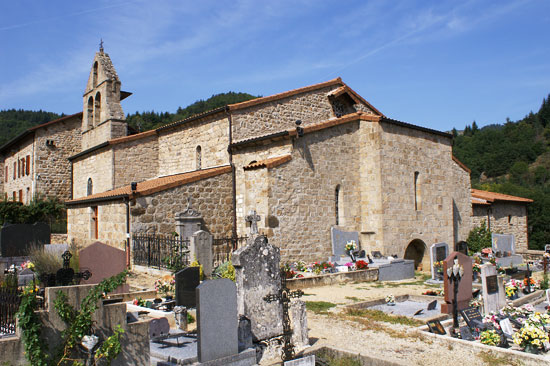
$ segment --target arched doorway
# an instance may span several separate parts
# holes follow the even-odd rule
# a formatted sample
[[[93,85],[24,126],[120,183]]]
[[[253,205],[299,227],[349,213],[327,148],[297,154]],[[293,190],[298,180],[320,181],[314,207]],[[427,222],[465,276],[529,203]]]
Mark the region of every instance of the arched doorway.
[[[408,245],[405,251],[404,258],[414,260],[415,269],[419,269],[419,268],[422,263],[423,270],[428,270],[430,265],[429,258],[426,259],[426,245],[422,240],[418,239],[413,239]]]

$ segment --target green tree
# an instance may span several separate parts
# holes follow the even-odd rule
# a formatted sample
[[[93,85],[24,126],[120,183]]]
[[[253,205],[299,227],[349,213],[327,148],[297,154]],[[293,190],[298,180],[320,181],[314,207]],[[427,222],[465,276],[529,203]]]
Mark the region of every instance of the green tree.
[[[481,225],[472,229],[469,234],[467,240],[469,251],[474,253],[479,252],[484,248],[491,247],[492,245],[491,231],[487,227],[485,221],[482,221]]]

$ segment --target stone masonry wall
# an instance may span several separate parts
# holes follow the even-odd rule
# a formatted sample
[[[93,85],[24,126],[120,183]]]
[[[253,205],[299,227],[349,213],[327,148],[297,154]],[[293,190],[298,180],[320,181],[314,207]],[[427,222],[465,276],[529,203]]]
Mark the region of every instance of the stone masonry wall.
[[[298,94],[285,98],[267,103],[261,104],[240,110],[232,111],[233,141],[237,141],[265,135],[278,132],[289,129],[294,128],[296,120],[302,120],[302,126],[327,120],[335,116],[327,94],[331,91],[339,87],[339,85],[335,85],[304,93]]]
[[[126,207],[124,203],[120,201],[114,201],[110,202],[103,202],[97,203],[98,211],[98,238],[94,238],[94,230],[92,218],[92,207],[84,204],[70,206],[67,211],[68,231],[68,239],[69,244],[73,242],[81,248],[86,246],[96,241],[100,241],[107,244],[123,250],[125,249],[126,235]]]
[[[100,193],[114,188],[114,169],[113,158],[114,154],[112,149],[106,147],[90,154],[85,157],[80,158],[73,161],[73,197],[74,199],[83,197],[87,195],[88,178],[92,178],[93,185],[93,189],[92,193]]]
[[[8,152],[4,158],[3,170],[1,176],[4,183],[2,193],[2,197],[12,201],[15,193],[16,201],[20,201],[19,192],[21,190],[23,194],[22,202],[27,203],[31,200],[34,192],[33,178],[35,175],[34,142],[32,135],[15,146]],[[25,165],[27,156],[30,156],[30,164],[29,175],[26,174],[26,167],[21,172],[21,159],[25,159]],[[8,168],[7,181],[6,180],[6,167]],[[14,169],[15,171],[15,179],[14,176]]]
[[[450,180],[452,183],[452,187],[449,191],[452,195],[453,200],[454,240],[457,243],[462,240],[466,240],[472,228],[473,228],[471,215],[472,211],[471,194],[471,186],[470,173],[466,171],[454,161],[451,164],[452,174]]]
[[[516,251],[524,251],[528,250],[528,222],[527,209],[526,204],[509,202],[494,202],[491,206],[479,205],[473,205],[473,211],[472,220],[474,228],[480,226],[483,221],[488,225],[493,233],[510,234],[514,235]]]
[[[141,182],[158,176],[159,165],[158,154],[158,144],[157,135],[147,137],[115,145],[113,146],[114,154],[114,189],[134,182]]]
[[[270,242],[281,248],[281,261],[292,261],[302,259],[307,261],[326,260],[332,253],[330,234],[330,227],[335,225],[335,191],[338,184],[341,188],[343,200],[339,208],[344,210],[344,224],[341,229],[358,231],[360,226],[359,163],[359,124],[355,122],[334,127],[304,136],[294,141],[292,160],[269,170],[269,213],[273,222]]]
[[[384,253],[403,257],[408,244],[415,239],[422,239],[428,249],[433,243],[447,242],[452,248],[454,244],[453,225],[453,191],[465,190],[459,196],[469,199],[469,186],[467,192],[464,182],[455,182],[453,171],[455,164],[452,160],[451,149],[451,139],[437,135],[388,123],[380,123],[383,130],[381,141],[382,157],[381,161],[382,195],[384,222]],[[417,206],[415,210],[415,172],[418,172],[417,185]],[[462,218],[467,218],[470,211],[460,212]],[[424,260],[429,252],[425,251]],[[462,203],[458,208],[465,207]],[[460,241],[466,237],[459,237]]]
[[[55,196],[62,200],[66,200],[70,199],[72,194],[71,189],[72,174],[71,173],[71,164],[67,158],[80,151],[81,141],[81,117],[78,115],[70,119],[35,130],[35,173],[41,177],[36,179],[36,192],[49,196]],[[46,146],[46,140],[54,140],[54,146]]]
[[[158,155],[160,163],[159,166],[159,175],[169,175],[196,170],[197,169],[196,158],[197,145],[201,147],[201,169],[228,164],[229,160],[229,156],[227,150],[229,143],[229,124],[226,116],[215,115],[204,121],[191,122],[173,129],[162,131],[158,139],[159,148]]]
[[[236,168],[235,175],[236,173],[237,229],[240,236],[248,235],[249,231],[244,217],[252,210],[256,210],[258,214],[262,217],[262,221],[258,222],[258,228],[261,229],[268,227],[266,223],[268,212],[268,199],[266,169],[260,169],[244,171],[243,167],[249,164],[253,161],[260,161],[268,158],[290,154],[292,151],[292,140],[281,140],[268,145],[249,147],[245,149],[236,151],[233,156],[233,162]]]
[[[204,220],[204,228],[216,237],[231,237],[233,217],[231,172],[159,192],[145,197],[139,197],[135,202],[130,204],[131,224],[131,232],[145,231],[166,234],[171,234],[176,230],[175,213],[183,212],[187,206],[187,198],[191,197],[192,208],[201,213]]]
[[[107,141],[114,138],[123,137],[127,135],[127,123],[124,121],[108,121],[100,124],[82,133],[82,138],[81,147],[82,151],[91,148]]]

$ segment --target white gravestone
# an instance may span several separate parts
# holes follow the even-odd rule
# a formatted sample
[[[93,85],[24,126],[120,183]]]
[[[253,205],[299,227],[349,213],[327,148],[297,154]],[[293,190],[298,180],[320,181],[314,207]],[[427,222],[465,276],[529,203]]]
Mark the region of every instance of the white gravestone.
[[[495,266],[491,264],[486,264],[481,267],[482,291],[483,295],[484,309],[485,314],[489,314],[491,312],[497,312],[506,305],[506,299],[504,289],[503,281],[502,277],[499,277]]]
[[[434,263],[442,261],[446,259],[449,253],[449,247],[447,243],[436,243],[431,246],[430,249],[431,268],[432,280],[436,280],[436,274],[434,266]]]

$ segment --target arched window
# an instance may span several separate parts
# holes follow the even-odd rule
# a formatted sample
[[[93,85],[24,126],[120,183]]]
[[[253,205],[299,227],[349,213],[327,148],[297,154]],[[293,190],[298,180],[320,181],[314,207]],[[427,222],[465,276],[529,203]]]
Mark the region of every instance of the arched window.
[[[93,83],[92,87],[95,88],[97,86],[98,76],[98,62],[96,61],[93,66]]]
[[[343,195],[342,190],[340,185],[337,185],[335,189],[335,215],[336,225],[344,225],[344,218],[343,199]]]
[[[93,183],[91,178],[89,178],[87,182],[87,195],[89,196],[93,194]]]
[[[202,165],[202,150],[200,145],[196,147],[196,170],[200,170]]]
[[[93,126],[93,115],[94,101],[92,96],[90,96],[88,100],[87,111],[87,129],[91,129]]]
[[[100,123],[101,105],[101,94],[98,92],[97,92],[95,97],[94,116],[94,124],[97,125]]]
[[[419,172],[417,171],[415,172],[414,173],[414,204],[415,210],[421,210],[421,200],[419,186],[419,181],[418,183],[419,176]]]

